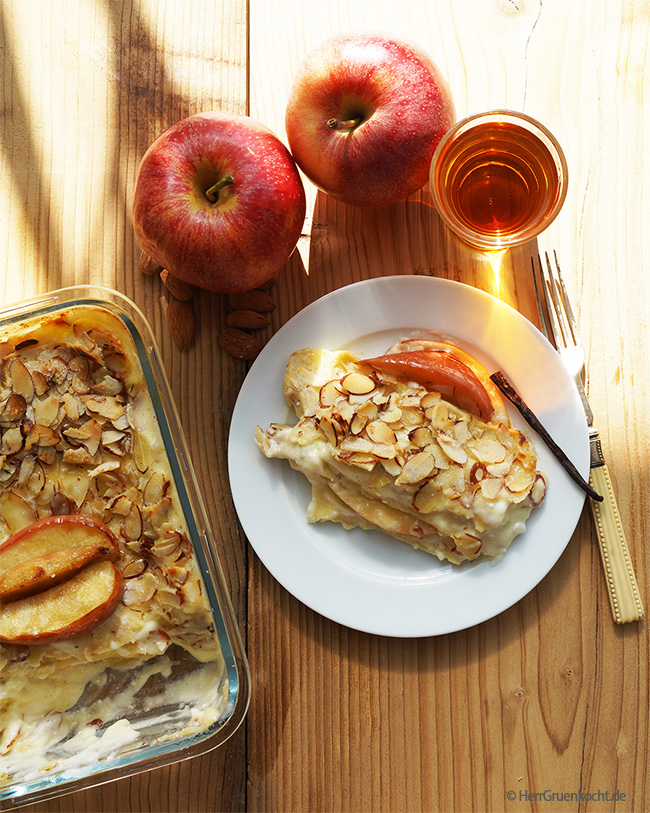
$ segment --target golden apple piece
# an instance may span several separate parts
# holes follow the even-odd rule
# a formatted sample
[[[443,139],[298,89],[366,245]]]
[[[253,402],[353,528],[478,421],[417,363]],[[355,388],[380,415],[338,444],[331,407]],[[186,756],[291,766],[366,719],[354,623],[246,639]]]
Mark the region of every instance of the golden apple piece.
[[[67,552],[71,555],[74,549],[92,547],[107,548],[106,558],[113,559],[118,556],[118,542],[112,531],[102,522],[92,517],[72,514],[46,517],[24,527],[0,545],[0,575],[19,565],[59,552]],[[60,561],[65,568],[65,556]]]
[[[115,558],[115,550],[105,545],[94,544],[72,548],[68,548],[43,555],[15,565],[0,574],[0,604],[20,599],[48,589],[76,575],[80,570],[96,560]]]
[[[43,592],[5,604],[0,605],[0,642],[31,645],[64,640],[89,632],[108,619],[122,598],[124,586],[123,578],[115,565],[106,559],[91,563],[71,578]]]

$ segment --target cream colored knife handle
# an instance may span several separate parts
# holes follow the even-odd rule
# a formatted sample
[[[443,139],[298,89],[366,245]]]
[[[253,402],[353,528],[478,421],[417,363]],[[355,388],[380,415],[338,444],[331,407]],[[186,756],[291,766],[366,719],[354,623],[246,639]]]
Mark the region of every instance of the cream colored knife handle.
[[[592,500],[590,502],[597,533],[606,579],[610,602],[615,622],[621,624],[638,620],[643,617],[644,611],[616,501],[607,464],[590,469],[590,483],[604,498],[602,503]]]

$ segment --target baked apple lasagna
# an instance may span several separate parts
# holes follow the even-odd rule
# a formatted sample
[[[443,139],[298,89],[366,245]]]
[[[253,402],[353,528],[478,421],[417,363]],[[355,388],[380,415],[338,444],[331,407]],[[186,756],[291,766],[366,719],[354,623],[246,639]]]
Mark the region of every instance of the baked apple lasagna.
[[[537,468],[537,458],[531,439],[512,425],[498,390],[481,364],[454,344],[426,337],[402,340],[381,357],[361,359],[349,352],[306,348],[291,354],[284,379],[284,396],[299,418],[294,425],[275,423],[265,430],[256,427],[256,441],[267,458],[283,458],[310,480],[313,495],[306,514],[310,522],[335,521],[347,528],[378,529],[406,543],[455,564],[483,557],[498,562],[517,535],[522,533],[531,511],[544,500],[547,479]]]
[[[150,394],[131,334],[117,315],[100,307],[80,305],[4,329],[0,338],[0,783],[42,776],[70,763],[78,770],[84,751],[91,763],[138,740],[140,733],[126,718],[136,706],[142,718],[159,716],[158,743],[182,730],[202,731],[220,717],[226,702],[223,659],[210,606]],[[158,708],[176,709],[172,723]],[[178,712],[177,701],[187,710]]]

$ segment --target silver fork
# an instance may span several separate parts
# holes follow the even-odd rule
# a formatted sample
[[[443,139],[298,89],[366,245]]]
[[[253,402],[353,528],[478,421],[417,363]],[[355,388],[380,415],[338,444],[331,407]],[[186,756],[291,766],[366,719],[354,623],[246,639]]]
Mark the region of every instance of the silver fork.
[[[589,500],[596,530],[606,579],[611,608],[615,621],[620,624],[642,619],[644,611],[635,575],[607,465],[604,459],[598,433],[593,424],[593,414],[586,395],[583,380],[585,369],[585,352],[561,272],[556,252],[553,252],[554,264],[546,252],[544,264],[540,255],[537,263],[531,257],[539,317],[543,333],[555,346],[570,374],[574,378],[585,412],[590,438],[590,483],[596,491],[604,497],[602,502]]]

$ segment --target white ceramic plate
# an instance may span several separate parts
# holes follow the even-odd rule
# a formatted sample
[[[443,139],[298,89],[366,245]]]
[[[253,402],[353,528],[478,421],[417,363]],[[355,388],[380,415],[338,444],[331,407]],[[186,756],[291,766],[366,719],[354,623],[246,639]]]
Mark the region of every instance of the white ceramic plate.
[[[243,529],[262,562],[284,587],[312,609],[337,622],[362,631],[390,636],[415,637],[443,634],[473,626],[507,609],[534,588],[558,560],[574,531],[584,503],[584,495],[533,432],[541,470],[548,474],[549,486],[545,503],[530,516],[525,533],[516,539],[500,563],[481,562],[452,566],[379,532],[345,530],[337,523],[308,524],[305,515],[311,492],[308,481],[285,461],[265,459],[254,440],[255,425],[266,429],[273,422],[297,422],[282,396],[282,381],[289,353],[307,346],[350,350],[365,358],[384,352],[393,342],[423,328],[452,336],[492,372],[502,370],[584,476],[589,468],[587,427],[575,386],[550,344],[526,318],[498,299],[476,288],[444,279],[416,276],[396,276],[361,281],[326,295],[293,317],[269,342],[251,367],[233,411],[229,441],[229,470],[233,498]],[[511,410],[513,423],[531,433],[515,409]]]

